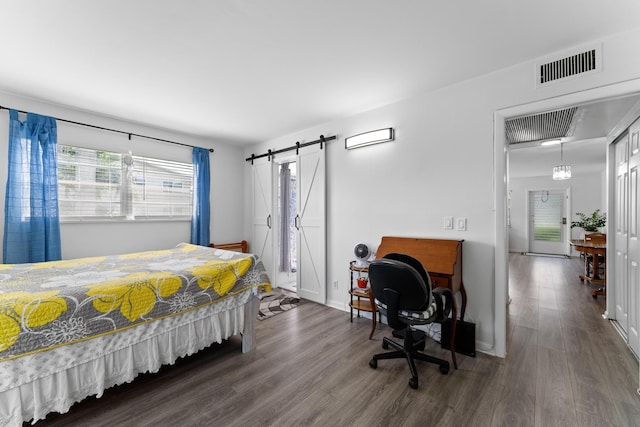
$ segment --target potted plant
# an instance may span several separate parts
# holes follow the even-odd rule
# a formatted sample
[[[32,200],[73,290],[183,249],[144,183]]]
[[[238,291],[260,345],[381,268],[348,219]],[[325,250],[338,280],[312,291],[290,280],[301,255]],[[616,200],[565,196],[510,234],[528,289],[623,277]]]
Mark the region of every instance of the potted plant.
[[[596,209],[591,215],[587,215],[578,211],[576,214],[580,219],[579,221],[571,221],[571,228],[579,227],[588,232],[596,232],[602,227],[606,226],[606,213],[600,215],[600,209]]]

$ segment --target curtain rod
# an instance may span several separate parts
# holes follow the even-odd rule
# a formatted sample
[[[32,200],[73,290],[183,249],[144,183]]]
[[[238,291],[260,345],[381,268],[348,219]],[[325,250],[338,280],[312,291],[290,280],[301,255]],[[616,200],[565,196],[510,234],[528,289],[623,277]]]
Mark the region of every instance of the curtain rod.
[[[132,136],[173,144],[178,145],[189,147],[195,147],[192,145],[168,140],[129,132],[88,124],[80,122],[52,117],[57,121],[88,127],[96,129],[108,131],[121,134],[128,135],[130,141]],[[10,108],[0,105],[0,110],[10,110]],[[24,114],[28,114],[28,112],[20,110],[15,110]],[[214,152],[214,148],[208,148],[209,152]]]
[[[338,136],[333,136],[327,137],[320,135],[318,140],[313,141],[305,143],[296,142],[296,145],[281,149],[277,150],[273,150],[269,149],[267,153],[265,153],[258,155],[252,154],[251,157],[245,159],[246,161],[250,161],[253,165],[253,161],[259,158],[268,157],[268,161],[270,161],[272,157],[279,153],[288,151],[295,150],[297,155],[300,148],[320,143],[320,149],[323,149],[323,144],[328,141],[335,140]]]

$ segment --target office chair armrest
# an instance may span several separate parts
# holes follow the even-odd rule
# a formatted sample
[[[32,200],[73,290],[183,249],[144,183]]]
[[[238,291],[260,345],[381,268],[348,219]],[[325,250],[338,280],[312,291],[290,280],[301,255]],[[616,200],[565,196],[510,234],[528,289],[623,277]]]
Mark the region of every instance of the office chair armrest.
[[[450,289],[442,287],[438,287],[431,290],[434,297],[436,304],[437,311],[436,312],[436,322],[442,322],[447,319],[451,311],[453,302],[453,294]],[[444,307],[443,304],[443,296],[444,298]]]

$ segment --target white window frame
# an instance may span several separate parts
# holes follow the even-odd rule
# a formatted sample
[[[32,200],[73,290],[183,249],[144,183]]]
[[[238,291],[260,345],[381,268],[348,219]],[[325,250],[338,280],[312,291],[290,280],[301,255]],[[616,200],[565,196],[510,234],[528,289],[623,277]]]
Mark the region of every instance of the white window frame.
[[[167,221],[190,221],[193,210],[193,165],[189,163],[125,154],[104,150],[62,144],[58,144],[58,191],[60,222]],[[97,211],[101,205],[105,210],[105,214],[81,212],[83,199]],[[89,160],[83,162],[77,156],[71,159],[63,153],[70,150],[75,150],[87,155],[79,157]],[[92,198],[99,188],[117,197],[109,201],[109,196]],[[108,175],[106,181],[100,183],[95,181],[99,169]],[[106,164],[100,163],[98,153],[107,160]],[[90,178],[82,181],[81,176]],[[94,161],[91,153],[96,153]],[[149,185],[153,181],[157,185]],[[74,189],[82,189],[74,193]]]

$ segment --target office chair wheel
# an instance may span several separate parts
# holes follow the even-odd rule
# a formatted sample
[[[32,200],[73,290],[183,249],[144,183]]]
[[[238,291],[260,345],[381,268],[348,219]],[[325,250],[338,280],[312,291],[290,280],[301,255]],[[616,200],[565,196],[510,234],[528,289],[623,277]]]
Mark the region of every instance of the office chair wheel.
[[[444,365],[440,365],[439,367],[440,371],[443,375],[447,375],[449,371],[450,368],[448,364]]]
[[[413,389],[417,389],[418,387],[418,378],[416,377],[412,377],[409,381],[409,386]]]
[[[373,369],[377,369],[377,360],[374,358],[372,358],[369,363],[369,366]]]
[[[390,347],[389,346],[387,342],[383,340],[382,344],[382,348],[385,350],[386,350]]]

